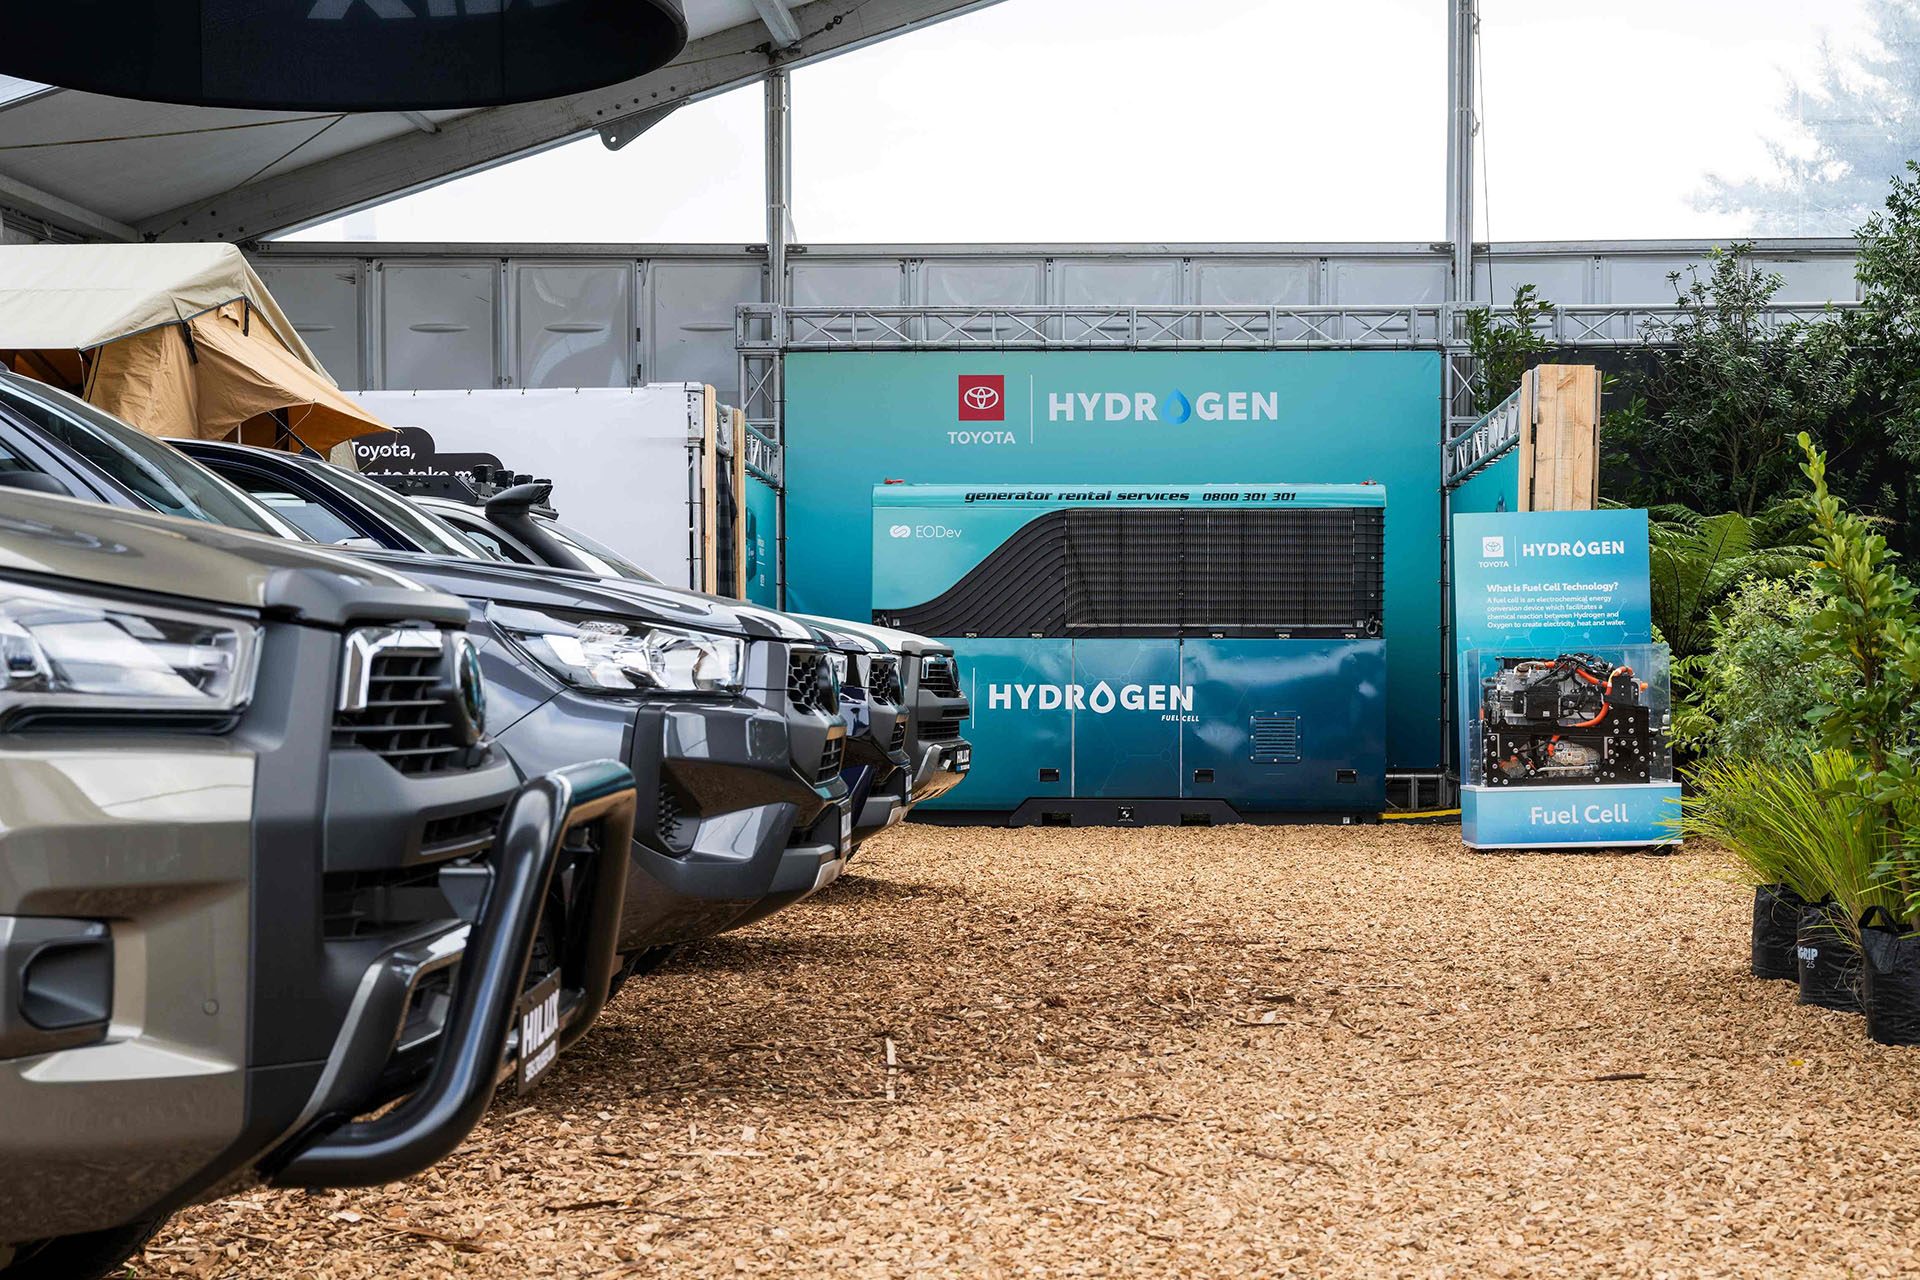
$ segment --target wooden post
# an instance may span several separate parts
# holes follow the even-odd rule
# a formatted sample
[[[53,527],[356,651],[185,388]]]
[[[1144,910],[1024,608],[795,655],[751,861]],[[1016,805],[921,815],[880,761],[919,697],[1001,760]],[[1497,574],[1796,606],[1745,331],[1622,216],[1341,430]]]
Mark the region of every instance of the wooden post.
[[[1597,506],[1601,380],[1597,367],[1576,365],[1541,365],[1527,372],[1522,383],[1520,439],[1520,511],[1591,510]]]
[[[700,464],[702,577],[700,590],[710,595],[718,594],[718,512],[717,508],[718,474],[717,409],[715,388],[708,386],[703,389],[703,446]]]
[[[734,408],[729,410],[733,446],[731,488],[733,499],[733,579],[731,594],[737,599],[745,600],[747,595],[746,496],[747,427],[744,410]]]

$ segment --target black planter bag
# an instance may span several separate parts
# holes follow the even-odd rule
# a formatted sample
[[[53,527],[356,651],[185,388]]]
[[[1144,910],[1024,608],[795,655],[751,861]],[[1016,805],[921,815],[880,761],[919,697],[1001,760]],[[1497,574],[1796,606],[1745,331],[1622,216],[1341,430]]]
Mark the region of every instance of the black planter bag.
[[[1873,1041],[1888,1045],[1920,1045],[1920,937],[1908,936],[1883,908],[1874,907],[1861,919],[1863,996],[1868,1034]]]
[[[1843,913],[1836,903],[1805,905],[1799,916],[1797,931],[1799,1003],[1850,1012],[1862,1012],[1860,985],[1862,965],[1860,952],[1846,932]]]
[[[1806,904],[1798,895],[1782,884],[1756,887],[1753,909],[1751,956],[1751,973],[1758,978],[1798,981],[1797,933],[1799,916]]]

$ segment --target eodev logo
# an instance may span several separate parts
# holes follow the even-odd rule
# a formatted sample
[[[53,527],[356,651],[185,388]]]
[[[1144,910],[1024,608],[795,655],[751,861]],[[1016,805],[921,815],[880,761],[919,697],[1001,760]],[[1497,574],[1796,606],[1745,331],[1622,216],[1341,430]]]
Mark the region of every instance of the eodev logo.
[[[958,417],[960,421],[1005,421],[1005,375],[961,375],[958,384]]]
[[[895,539],[902,539],[911,538],[913,531],[911,526],[903,524],[895,524],[889,528],[889,535]]]

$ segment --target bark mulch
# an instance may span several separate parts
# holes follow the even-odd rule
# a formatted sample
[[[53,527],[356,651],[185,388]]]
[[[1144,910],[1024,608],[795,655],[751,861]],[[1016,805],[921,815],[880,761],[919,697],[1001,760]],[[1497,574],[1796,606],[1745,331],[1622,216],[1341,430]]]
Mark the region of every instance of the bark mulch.
[[[1795,1006],[1792,987],[1745,975],[1750,898],[1707,849],[1672,856],[1473,855],[1450,828],[1243,828],[1125,832],[908,829],[874,842],[840,886],[760,926],[694,948],[628,991],[531,1099],[505,1095],[453,1159],[404,1185],[354,1193],[247,1193],[182,1214],[132,1268],[139,1277],[903,1276],[1894,1276],[1920,1271],[1920,1055],[1869,1045],[1858,1017]]]

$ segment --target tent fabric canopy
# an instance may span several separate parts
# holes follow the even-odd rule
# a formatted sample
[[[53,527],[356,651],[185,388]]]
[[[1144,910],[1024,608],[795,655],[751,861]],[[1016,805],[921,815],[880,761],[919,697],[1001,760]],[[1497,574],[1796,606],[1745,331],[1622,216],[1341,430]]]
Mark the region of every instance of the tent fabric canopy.
[[[138,245],[40,245],[0,247],[0,358],[21,373],[78,390],[91,402],[154,435],[213,439],[238,434],[249,442],[284,444],[287,435],[322,453],[345,440],[389,428],[338,389],[237,248],[226,244],[142,244]]]

